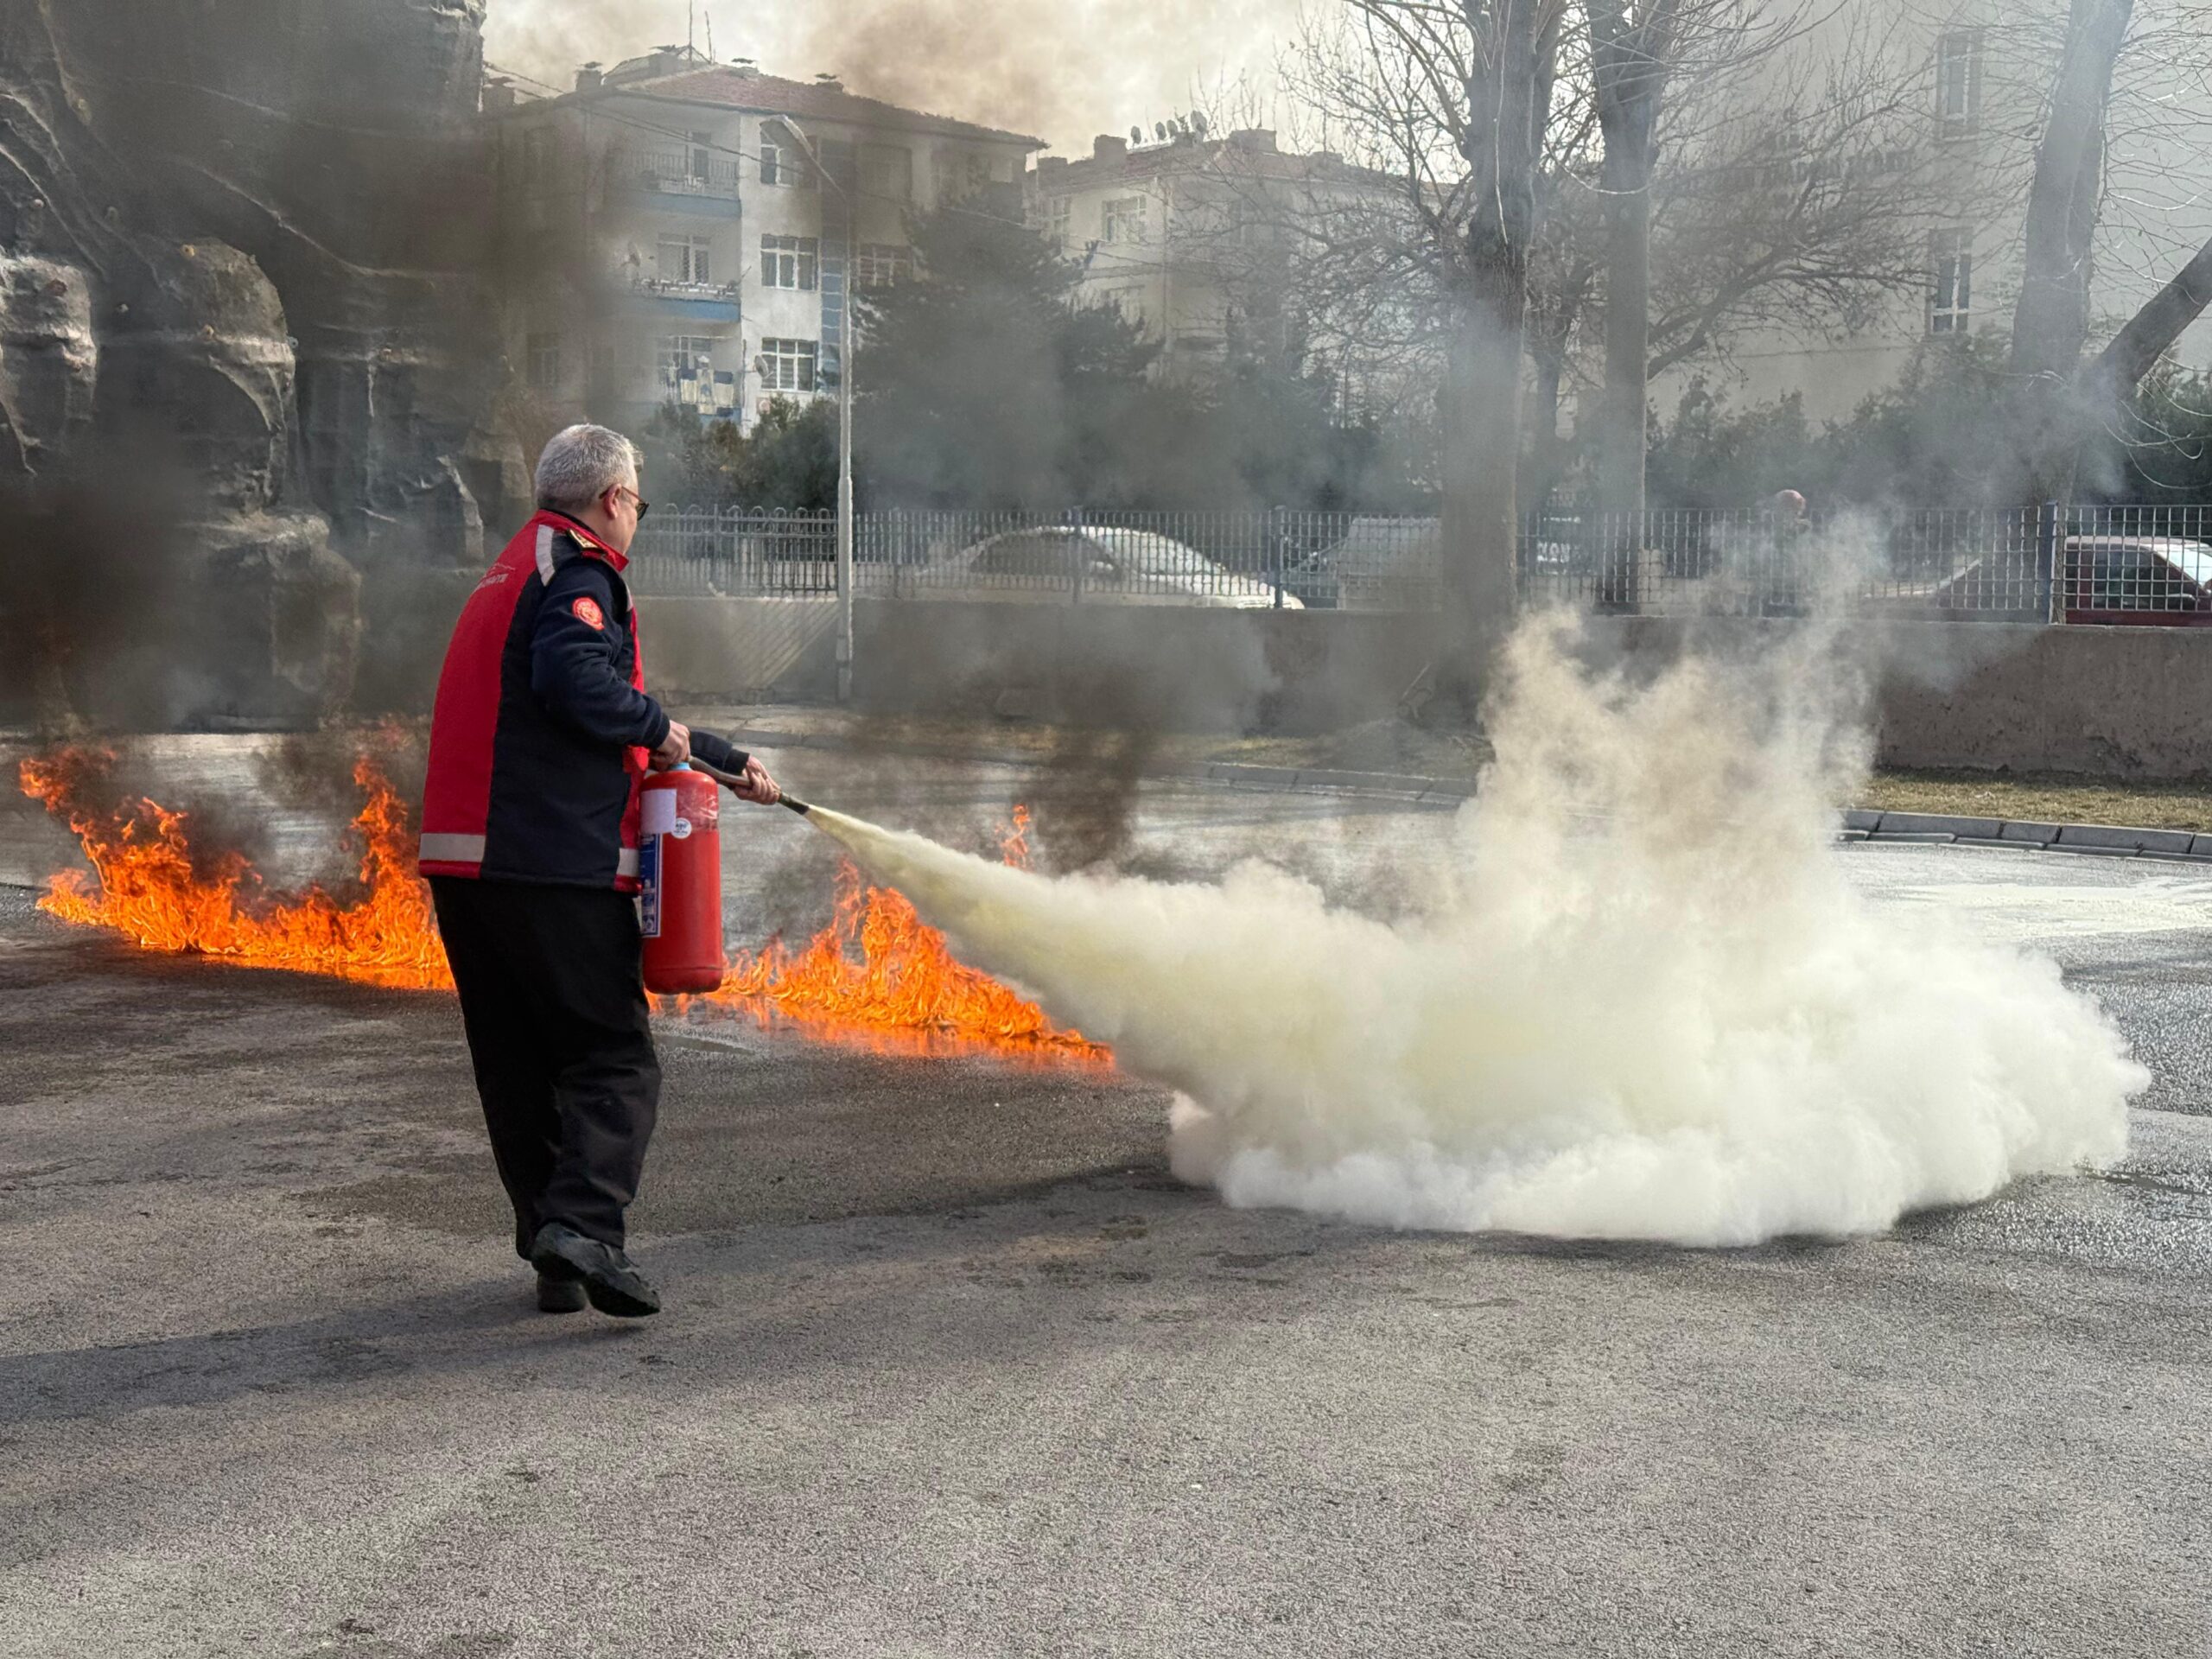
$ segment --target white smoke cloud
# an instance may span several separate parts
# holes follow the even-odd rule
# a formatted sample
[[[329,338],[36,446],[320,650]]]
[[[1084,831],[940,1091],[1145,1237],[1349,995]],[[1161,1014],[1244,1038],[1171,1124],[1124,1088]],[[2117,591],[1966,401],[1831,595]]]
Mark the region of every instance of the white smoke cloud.
[[[2127,1099],[2148,1082],[2108,1020],[2042,959],[1974,938],[1933,911],[1872,904],[1853,887],[1831,843],[1838,787],[1866,760],[1849,652],[1823,627],[1738,662],[1696,654],[1641,684],[1582,667],[1570,624],[1527,624],[1509,650],[1507,684],[1490,718],[1497,762],[1457,823],[1454,871],[1425,919],[1394,926],[1330,906],[1313,886],[1255,864],[1211,887],[1091,876],[1052,879],[959,855],[918,837],[817,813],[873,874],[906,893],[972,960],[1028,988],[1054,1015],[1114,1046],[1124,1067],[1180,1090],[1171,1135],[1174,1168],[1239,1205],[1287,1205],[1385,1224],[1732,1246],[1784,1235],[1874,1233],[1915,1209],[1984,1198],[2017,1177],[2113,1160],[2125,1150]]]
[[[1208,100],[1214,88],[1242,79],[1272,86],[1279,43],[1295,28],[1300,0],[852,0],[765,9],[697,6],[662,0],[492,0],[484,32],[489,61],[563,88],[587,59],[610,63],[689,36],[704,49],[710,20],[717,57],[752,56],[768,72],[810,80],[818,71],[841,73],[853,91],[946,115],[1043,137],[1063,154],[1085,154],[1094,132],[1121,133]]]

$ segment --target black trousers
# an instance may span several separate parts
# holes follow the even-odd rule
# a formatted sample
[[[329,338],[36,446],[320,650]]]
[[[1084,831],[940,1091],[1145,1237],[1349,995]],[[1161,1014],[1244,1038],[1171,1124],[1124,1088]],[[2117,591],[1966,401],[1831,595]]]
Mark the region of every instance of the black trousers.
[[[625,1211],[637,1193],[645,1149],[656,1122],[661,1074],[651,1037],[641,962],[642,944],[632,899],[611,890],[435,877],[429,880],[440,930],[458,989],[469,1049],[499,1173],[515,1209],[517,1252],[525,1255],[537,1228],[552,1221],[619,1248],[625,1241]]]

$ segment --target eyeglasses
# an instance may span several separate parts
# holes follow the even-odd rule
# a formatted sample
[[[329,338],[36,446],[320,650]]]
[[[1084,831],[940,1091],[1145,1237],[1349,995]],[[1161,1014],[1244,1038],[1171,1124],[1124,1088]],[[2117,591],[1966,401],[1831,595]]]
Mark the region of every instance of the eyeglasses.
[[[628,495],[636,505],[637,518],[641,520],[647,515],[650,510],[650,504],[635,491],[626,486],[617,486],[613,493],[617,495]]]

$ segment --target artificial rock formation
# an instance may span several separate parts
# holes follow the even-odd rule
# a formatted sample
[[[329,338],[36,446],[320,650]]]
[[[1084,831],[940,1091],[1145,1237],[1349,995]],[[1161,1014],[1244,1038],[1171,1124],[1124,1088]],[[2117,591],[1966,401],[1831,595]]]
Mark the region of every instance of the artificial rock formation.
[[[474,128],[481,0],[22,0],[0,10],[0,485],[34,529],[7,555],[0,608],[25,611],[39,664],[6,690],[98,720],[198,723],[306,720],[346,697],[356,658],[359,572],[402,566],[428,572],[480,563],[484,518],[510,512],[515,461],[484,418],[499,372],[486,262],[490,188]]]

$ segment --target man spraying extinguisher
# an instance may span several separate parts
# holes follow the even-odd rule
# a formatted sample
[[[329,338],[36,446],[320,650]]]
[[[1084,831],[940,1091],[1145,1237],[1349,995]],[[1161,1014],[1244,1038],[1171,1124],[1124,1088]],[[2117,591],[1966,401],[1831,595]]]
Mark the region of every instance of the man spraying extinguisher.
[[[638,453],[625,437],[601,426],[572,425],[549,442],[535,473],[537,509],[463,606],[440,677],[431,735],[420,854],[454,978],[496,1165],[516,1214],[516,1249],[537,1269],[539,1307],[638,1317],[658,1311],[658,1295],[626,1255],[626,1221],[655,1121],[661,1077],[649,1028],[638,914],[640,784],[648,772],[699,760],[737,778],[739,798],[772,806],[781,793],[761,765],[713,734],[690,732],[645,692],[636,618],[624,576],[627,550],[648,506],[638,493]]]

